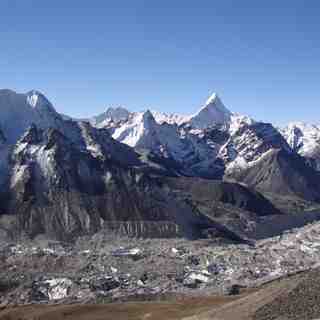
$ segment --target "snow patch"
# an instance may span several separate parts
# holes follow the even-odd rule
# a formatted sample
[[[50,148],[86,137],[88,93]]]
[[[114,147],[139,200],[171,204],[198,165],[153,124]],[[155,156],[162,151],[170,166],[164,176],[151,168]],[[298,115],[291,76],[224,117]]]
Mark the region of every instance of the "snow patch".
[[[27,102],[31,107],[35,108],[38,102],[39,97],[37,93],[34,91],[29,95],[27,97]]]

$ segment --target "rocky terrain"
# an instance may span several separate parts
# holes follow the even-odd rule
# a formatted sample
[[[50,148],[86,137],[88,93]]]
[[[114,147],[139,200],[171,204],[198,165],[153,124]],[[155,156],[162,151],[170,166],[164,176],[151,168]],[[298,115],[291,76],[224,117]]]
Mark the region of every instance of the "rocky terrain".
[[[307,271],[317,267],[320,257],[320,187],[318,127],[309,125],[290,125],[284,130],[229,111],[218,96],[214,93],[196,114],[187,116],[150,111],[131,112],[124,108],[110,108],[102,114],[89,119],[74,119],[58,113],[46,97],[36,90],[22,95],[9,90],[0,90],[0,303],[4,319],[14,319],[10,312],[21,312],[12,308],[17,305],[98,304],[131,301],[165,300],[168,305],[174,300],[199,298],[197,311],[182,308],[185,302],[177,305],[175,310],[149,305],[150,310],[171,310],[176,317],[193,316],[195,311],[206,319],[205,312],[217,312],[216,319],[230,319],[208,307],[210,301],[222,310],[230,303],[234,306],[243,298],[251,306],[256,290],[264,297],[275,293],[278,281],[295,300],[300,289],[305,290],[315,273]],[[267,299],[264,304],[258,304],[250,319],[295,319],[288,303]],[[299,272],[307,272],[300,285],[287,287],[288,279],[300,279]],[[316,299],[306,314],[317,317]],[[38,310],[48,312],[38,306],[29,310],[39,320]],[[140,316],[140,311],[136,310],[135,316]]]
[[[5,310],[0,315],[1,319],[15,319],[4,314],[20,313],[16,305],[45,304],[51,305],[77,303],[80,307],[72,309],[75,317],[82,304],[99,304],[134,301],[136,310],[143,301],[163,301],[147,305],[149,309],[137,310],[135,319],[140,319],[146,313],[154,314],[153,320],[168,312],[168,319],[179,319],[196,314],[202,319],[211,319],[213,313],[216,319],[235,319],[235,306],[241,310],[241,319],[284,319],[311,319],[320,315],[317,307],[318,271],[320,252],[320,223],[316,222],[299,229],[295,229],[280,236],[258,241],[252,245],[230,243],[220,240],[206,240],[188,241],[181,239],[144,240],[110,237],[110,234],[99,233],[92,237],[81,238],[74,244],[38,239],[31,242],[23,242],[1,245],[1,308]],[[181,307],[173,307],[172,303],[182,306],[193,297],[197,297],[196,303],[193,309],[185,310]],[[228,309],[223,312],[214,308],[215,304],[228,306],[227,302],[232,304]],[[122,312],[130,315],[131,303],[122,305]],[[110,304],[108,312],[117,314],[117,304]],[[22,319],[34,319],[29,308],[30,314],[26,313]],[[232,305],[234,299],[245,299],[240,304]],[[303,308],[299,308],[302,298],[307,301]],[[174,317],[170,317],[170,307],[175,309]],[[251,304],[255,305],[255,311],[249,308]],[[311,272],[305,272],[311,269],[316,269]]]
[[[320,251],[320,223],[316,222],[272,238],[257,241],[253,244],[226,243],[223,239],[189,241],[182,239],[131,239],[113,236],[101,232],[92,237],[79,238],[75,244],[39,239],[29,242],[23,242],[1,245],[1,303],[5,305],[9,304],[24,304],[32,302],[101,302],[122,301],[133,299],[148,299],[173,294],[199,295],[226,294],[236,293],[241,288],[252,288],[280,277],[316,267],[319,263]]]

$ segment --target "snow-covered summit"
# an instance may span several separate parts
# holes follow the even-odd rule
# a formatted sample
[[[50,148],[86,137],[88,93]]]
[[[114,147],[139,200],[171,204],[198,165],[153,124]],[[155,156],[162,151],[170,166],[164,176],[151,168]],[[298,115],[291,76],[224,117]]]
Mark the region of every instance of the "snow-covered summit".
[[[38,91],[34,90],[25,94],[17,93],[11,90],[3,89],[5,90],[0,90],[0,127],[2,130],[9,143],[16,142],[27,128],[33,123],[42,128],[56,127],[62,124],[62,117],[57,113],[52,105],[44,95]]]
[[[293,122],[288,124],[285,128],[279,130],[280,131],[292,149],[301,155],[305,157],[313,159],[317,161],[316,167],[320,168],[320,127],[319,125],[303,123],[304,122]]]
[[[137,145],[143,139],[153,131],[155,131],[157,127],[157,124],[151,112],[148,110],[144,112],[132,113],[131,116],[126,123],[124,123],[117,128],[115,130],[113,134],[113,138],[128,145],[133,147]]]
[[[191,126],[197,129],[204,129],[213,125],[218,124],[226,124],[230,122],[232,113],[225,107],[218,95],[214,92],[208,99],[203,107],[194,115],[189,119]]]
[[[300,149],[305,143],[309,143],[313,141],[320,140],[320,126],[315,125],[313,124],[309,124],[302,122],[291,122],[283,129],[281,129],[281,131],[284,136],[287,140],[289,145],[294,149]]]
[[[106,111],[98,116],[93,118],[91,122],[92,124],[97,126],[98,127],[102,127],[108,123],[111,122],[117,123],[123,121],[127,121],[130,115],[129,111],[123,107],[119,106],[119,107],[112,108],[114,107],[109,107]]]
[[[95,126],[107,128],[110,132],[113,138],[123,143],[140,150],[148,150],[162,157],[170,158],[181,164],[184,170],[190,170],[190,175],[192,170],[205,175],[211,170],[213,172],[216,165],[215,161],[218,154],[223,145],[227,142],[229,137],[236,133],[241,127],[252,124],[254,121],[248,117],[233,113],[226,108],[217,94],[212,94],[204,105],[195,115],[191,116],[175,114],[168,114],[156,111],[130,112],[125,109],[121,110],[110,109],[102,115],[104,120]],[[118,121],[112,120],[115,114],[119,116]]]
[[[108,126],[111,122],[115,123],[124,122],[128,121],[130,118],[134,117],[138,114],[142,114],[146,111],[135,112],[131,112],[127,109],[123,107],[110,107],[104,112],[92,118],[87,120],[95,126],[100,127]],[[171,124],[175,124],[179,125],[187,121],[191,117],[189,116],[182,115],[175,113],[167,113],[149,109],[146,109],[151,112],[156,122],[160,124],[166,123]]]
[[[52,105],[46,97],[40,92],[36,90],[33,90],[27,93],[27,102],[30,106],[34,108],[42,106],[50,107],[50,108],[54,109]]]
[[[217,93],[213,93],[207,100],[205,104],[199,109],[199,111],[192,115],[188,115],[175,113],[168,113],[157,111],[153,109],[149,109],[154,119],[158,124],[162,124],[166,123],[172,125],[189,125],[195,130],[203,130],[216,125],[223,125],[230,128],[232,131],[236,130],[239,125],[244,122],[252,122],[252,119],[246,116],[242,116],[232,112],[227,109],[220,98]],[[120,123],[132,122],[132,119],[138,117],[136,116],[143,113],[146,111],[136,112],[131,112],[127,109],[123,107],[119,107],[115,108],[109,108],[103,113],[88,120],[96,127],[109,127],[111,122],[113,127],[115,123]]]
[[[207,106],[211,104],[214,104],[218,102],[221,104],[222,103],[216,92],[215,92],[210,95],[205,104],[205,106]]]
[[[156,121],[160,124],[166,123],[171,124],[175,124],[180,125],[183,123],[187,122],[190,118],[190,116],[176,113],[170,113],[160,112],[155,110],[151,110],[151,112],[153,115]]]

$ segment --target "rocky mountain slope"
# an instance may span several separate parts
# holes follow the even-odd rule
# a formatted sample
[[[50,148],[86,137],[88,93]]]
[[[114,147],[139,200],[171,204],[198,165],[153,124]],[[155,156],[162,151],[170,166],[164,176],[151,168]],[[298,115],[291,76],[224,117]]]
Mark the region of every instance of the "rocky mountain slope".
[[[84,233],[94,233],[104,227],[131,236],[173,237],[178,236],[193,238],[216,235],[235,241],[246,241],[254,234],[250,228],[258,222],[259,216],[280,214],[282,202],[314,204],[320,201],[319,174],[311,164],[271,124],[256,122],[248,117],[235,114],[227,109],[216,94],[211,96],[197,114],[189,116],[165,115],[149,111],[132,113],[123,108],[110,109],[89,121],[75,121],[57,113],[47,98],[36,90],[22,95],[9,90],[0,90],[0,173],[1,197],[0,236],[12,238],[24,236],[35,237],[42,234],[61,239],[72,239]],[[207,182],[198,178],[220,180]]]
[[[319,158],[319,129],[315,126],[290,125],[283,130],[279,130],[270,124],[255,121],[249,117],[236,114],[227,109],[217,94],[213,94],[199,111],[192,116],[164,115],[150,111],[134,113],[127,112],[125,117],[118,121],[112,114],[116,115],[125,109],[109,109],[104,115],[103,121],[95,125],[108,129],[115,139],[139,150],[147,150],[161,159],[163,163],[169,161],[179,175],[191,176],[239,182],[253,188],[257,188],[262,192],[286,195],[313,201],[319,201],[319,190],[317,183],[319,176],[317,172],[317,162]]]
[[[198,210],[186,198],[177,195],[166,181],[167,175],[176,180],[181,173],[189,174],[178,162],[182,155],[176,152],[177,159],[163,161],[164,150],[158,147],[164,141],[170,141],[166,148],[171,151],[188,149],[183,155],[185,164],[195,162],[196,155],[189,155],[189,148],[195,148],[196,142],[182,139],[176,125],[158,124],[150,112],[135,115],[126,126],[117,128],[115,132],[120,137],[127,137],[129,132],[134,132],[134,149],[112,138],[109,131],[104,128],[95,128],[87,122],[67,120],[56,112],[50,102],[41,94],[35,91],[25,94],[18,94],[8,90],[0,91],[1,136],[0,183],[1,187],[0,222],[1,237],[13,239],[25,236],[33,238],[41,234],[54,238],[69,240],[86,233],[94,233],[104,227],[130,236],[172,237],[179,236],[194,238],[203,236],[206,230],[216,230],[223,237],[241,241],[247,239],[246,223],[243,227],[229,227],[227,221],[219,221],[206,213]],[[258,211],[268,202],[263,196],[257,197],[253,190],[244,192],[246,197],[255,199],[249,207],[244,206],[241,200],[226,195],[229,191],[227,187],[218,184],[216,188],[221,190],[219,210],[226,213],[234,210],[241,213],[248,223],[254,218],[245,210]],[[200,137],[193,135],[205,151],[211,149]],[[119,112],[117,120],[123,121],[123,112]],[[239,219],[238,212],[233,218]],[[211,157],[206,152],[205,157]]]

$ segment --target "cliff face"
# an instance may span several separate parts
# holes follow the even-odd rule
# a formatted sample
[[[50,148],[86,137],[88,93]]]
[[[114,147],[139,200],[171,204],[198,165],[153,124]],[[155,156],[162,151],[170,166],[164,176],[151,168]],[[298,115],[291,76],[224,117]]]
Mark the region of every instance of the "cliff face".
[[[1,236],[15,238],[25,234],[31,237],[43,234],[60,239],[73,239],[82,234],[94,233],[103,228],[136,237],[168,237],[179,236],[193,238],[209,235],[208,230],[214,230],[224,237],[240,240],[246,239],[248,226],[257,222],[258,216],[280,214],[279,210],[264,197],[264,193],[275,194],[279,197],[297,198],[313,202],[320,201],[319,174],[298,154],[292,149],[283,137],[271,124],[257,123],[250,119],[233,114],[224,107],[220,99],[214,95],[196,115],[179,120],[179,124],[171,122],[158,123],[150,111],[133,114],[122,110],[120,115],[111,110],[102,124],[69,120],[57,113],[51,103],[40,93],[35,91],[25,94],[18,94],[9,90],[0,90],[0,224]],[[198,177],[221,180],[203,180]]]

